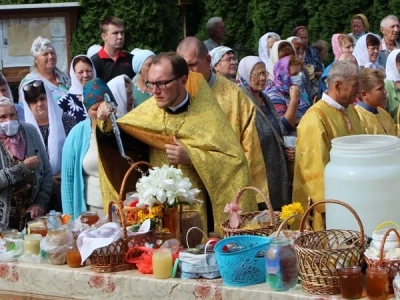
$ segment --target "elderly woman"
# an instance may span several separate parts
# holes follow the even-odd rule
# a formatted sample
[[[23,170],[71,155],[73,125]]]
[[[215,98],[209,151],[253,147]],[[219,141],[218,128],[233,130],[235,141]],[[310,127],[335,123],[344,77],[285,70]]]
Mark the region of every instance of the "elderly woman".
[[[369,33],[359,38],[353,52],[354,56],[357,60],[359,67],[379,69],[384,71],[384,67],[378,63],[378,58],[381,44],[380,37],[371,33]]]
[[[346,53],[351,54],[354,50],[353,46],[353,42],[349,35],[345,34],[334,34],[331,39],[332,47],[334,55],[334,61],[337,61],[341,55]],[[321,77],[320,81],[321,91],[323,92],[327,90],[326,82],[325,82],[332,65],[332,63],[325,68],[324,72]]]
[[[148,50],[137,49],[134,56],[132,60],[132,66],[133,70],[137,75],[132,79],[133,85],[133,95],[134,101],[133,108],[138,106],[148,99],[152,97],[152,92],[147,87],[145,83],[147,80],[148,73],[152,60],[155,55],[152,51]]]
[[[111,80],[107,84],[113,95],[117,103],[117,110],[116,114],[118,118],[126,114],[132,110],[134,102],[132,80],[128,76],[124,75],[120,75]]]
[[[286,39],[286,40],[292,44],[295,50],[296,56],[302,60],[303,61],[304,61],[305,51],[306,48],[304,43],[303,43],[301,39],[295,36],[293,36]]]
[[[282,143],[285,130],[283,125],[269,98],[263,93],[266,83],[266,71],[265,64],[259,57],[253,56],[247,56],[240,61],[238,71],[237,80],[240,86],[243,90],[255,104],[257,108],[256,121],[256,125],[260,141],[267,172],[267,176],[270,200],[274,210],[281,210],[282,206],[291,202],[288,189],[288,176],[286,166],[286,161]]]
[[[324,69],[324,67],[319,57],[318,51],[315,49],[309,46],[309,36],[308,29],[304,26],[298,26],[293,30],[292,35],[298,37],[302,40],[306,47],[305,57],[304,59],[304,63],[307,67],[312,78],[316,77],[315,78],[319,79],[321,76]],[[312,70],[313,72],[309,71]]]
[[[274,69],[274,83],[271,89],[267,90],[267,95],[271,100],[281,119],[283,124],[288,132],[295,135],[297,124],[310,106],[307,94],[301,91],[301,86],[303,85],[304,77],[301,73],[302,69],[302,62],[299,58],[292,56],[286,56],[279,60]]]
[[[267,67],[272,47],[275,42],[281,40],[280,36],[277,34],[273,32],[268,32],[261,37],[259,41],[259,46],[258,51],[260,59],[264,62]]]
[[[268,80],[269,80],[273,81],[274,77],[274,75],[273,71],[276,64],[279,60],[280,59],[286,56],[294,56],[296,55],[296,51],[294,47],[291,42],[283,40],[279,40],[273,44],[270,54],[270,56],[267,67],[268,69]],[[269,83],[268,81],[268,85],[269,87]]]
[[[75,118],[77,123],[86,119],[87,118],[87,114],[82,101],[83,85],[90,80],[96,77],[96,72],[93,64],[91,60],[88,56],[83,55],[79,55],[74,57],[71,63],[70,70],[71,86],[68,92],[68,94],[59,99],[58,102],[59,107],[63,110],[63,112]]]
[[[230,80],[235,81],[234,77],[235,77],[237,70],[237,60],[232,49],[228,47],[223,46],[219,46],[210,51],[209,54],[211,56],[211,60],[210,67],[214,73],[218,75],[226,78]]]
[[[352,31],[349,35],[352,40],[354,48],[361,35],[362,36],[369,32],[369,23],[367,17],[363,14],[357,14],[352,17],[351,22],[351,27]]]
[[[391,52],[388,57],[386,64],[386,71],[385,88],[387,92],[386,96],[387,100],[385,109],[389,112],[395,124],[398,124],[399,120],[398,121],[398,116],[400,101],[400,49],[396,49]]]
[[[31,52],[34,58],[34,70],[24,77],[19,86],[19,103],[23,95],[22,87],[26,85],[26,83],[34,80],[38,80],[42,81],[51,93],[53,101],[57,102],[62,97],[67,94],[71,84],[68,75],[63,72],[56,67],[57,61],[57,55],[55,49],[49,39],[39,36],[32,42]]]
[[[4,97],[0,97],[0,140],[1,144],[0,151],[0,183],[1,187],[0,200],[0,229],[14,228],[20,231],[24,228],[24,224],[26,213],[30,213],[30,219],[44,214],[48,205],[52,188],[52,180],[51,169],[47,154],[41,142],[40,137],[34,127],[31,124],[19,123],[14,103],[9,99]]]
[[[81,213],[90,210],[103,214],[103,205],[99,179],[99,159],[97,147],[96,134],[97,110],[99,105],[104,101],[104,94],[108,93],[112,101],[115,101],[112,93],[106,84],[101,79],[97,78],[86,83],[83,90],[84,102],[89,118],[76,125],[71,131],[65,142],[62,155],[62,173],[63,179],[61,184],[62,188],[62,203],[63,213],[72,215],[74,219],[80,216]]]

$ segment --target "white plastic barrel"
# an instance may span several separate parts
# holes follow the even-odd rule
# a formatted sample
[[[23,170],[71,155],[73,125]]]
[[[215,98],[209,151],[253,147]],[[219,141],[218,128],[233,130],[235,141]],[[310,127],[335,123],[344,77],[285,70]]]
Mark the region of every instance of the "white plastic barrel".
[[[330,160],[325,169],[324,178],[326,199],[337,199],[349,204],[358,214],[364,226],[365,234],[371,236],[376,226],[385,221],[393,221],[399,224],[400,218],[400,139],[396,137],[387,135],[352,135],[333,139],[330,154]],[[354,217],[347,209],[338,205],[326,204],[326,229],[342,229],[359,230],[359,226]]]

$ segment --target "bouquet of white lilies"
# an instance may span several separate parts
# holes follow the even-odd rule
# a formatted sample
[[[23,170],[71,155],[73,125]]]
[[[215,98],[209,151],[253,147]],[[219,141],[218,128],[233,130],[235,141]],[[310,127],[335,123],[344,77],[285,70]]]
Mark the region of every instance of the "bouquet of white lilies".
[[[136,185],[136,193],[133,195],[139,199],[138,208],[146,206],[152,207],[154,205],[163,205],[165,208],[177,206],[179,204],[190,204],[203,202],[194,197],[201,191],[196,188],[191,189],[192,185],[188,177],[183,177],[182,171],[172,166],[163,165],[162,167],[155,167],[149,170],[149,175],[139,179]]]

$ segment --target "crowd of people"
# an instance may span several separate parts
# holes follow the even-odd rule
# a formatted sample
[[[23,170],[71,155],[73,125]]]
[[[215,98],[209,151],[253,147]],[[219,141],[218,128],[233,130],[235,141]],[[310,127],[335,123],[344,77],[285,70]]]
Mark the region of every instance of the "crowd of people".
[[[321,40],[310,43],[308,29],[303,26],[294,27],[291,38],[282,39],[278,33],[268,32],[260,38],[258,56],[246,56],[238,62],[233,49],[223,45],[226,31],[222,17],[211,18],[206,25],[209,38],[203,42],[195,37],[187,37],[180,42],[176,50],[157,54],[149,50],[136,48],[129,53],[124,51],[124,22],[116,17],[107,17],[99,23],[104,46],[96,45],[89,48],[87,54],[74,56],[68,75],[57,67],[57,54],[50,40],[40,36],[33,41],[31,49],[35,67],[21,82],[18,89],[19,97],[15,103],[5,78],[0,76],[0,229],[13,228],[21,230],[27,219],[43,215],[50,209],[55,209],[76,218],[88,210],[104,215],[110,202],[118,197],[123,177],[130,166],[120,154],[110,114],[115,114],[126,154],[135,161],[148,161],[154,166],[177,165],[201,192],[198,199],[204,201],[198,208],[206,231],[218,230],[225,218],[224,207],[233,200],[238,190],[245,186],[255,186],[268,196],[274,210],[281,210],[282,206],[297,200],[305,207],[324,198],[324,169],[329,160],[332,139],[351,134],[383,134],[398,135],[398,107],[400,103],[400,45],[397,41],[400,25],[396,16],[390,15],[381,21],[381,35],[369,32],[368,18],[361,13],[350,19],[352,33],[333,33],[331,44],[335,61],[324,67],[330,44]],[[266,209],[261,197],[247,193],[240,198],[241,212]],[[313,229],[324,229],[324,207],[319,205],[313,216]],[[128,186],[133,190],[139,173],[129,179]],[[114,110],[106,99],[116,104]]]

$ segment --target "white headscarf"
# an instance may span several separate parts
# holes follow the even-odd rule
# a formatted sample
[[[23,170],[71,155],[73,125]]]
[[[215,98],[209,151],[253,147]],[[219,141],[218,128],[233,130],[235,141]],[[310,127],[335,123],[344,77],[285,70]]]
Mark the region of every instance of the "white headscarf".
[[[369,35],[374,35],[381,41],[381,37],[372,33],[367,33],[358,39],[358,40],[352,54],[356,59],[360,67],[379,69],[383,69],[382,68],[379,64],[377,59],[374,63],[370,62],[370,58],[368,52],[367,44],[366,41],[366,37]]]
[[[87,57],[90,61],[92,66],[93,72],[93,78],[96,78],[97,76],[95,68],[92,61],[89,56],[85,55],[76,55],[71,62],[70,66],[70,70],[71,86],[68,92],[69,94],[82,95],[83,93],[83,86],[79,81],[76,76],[73,66],[74,60],[78,57]]]
[[[128,110],[127,109],[127,95],[125,85],[125,78],[129,78],[128,76],[124,75],[119,75],[108,82],[107,84],[111,91],[117,103],[117,116],[118,118],[123,116],[123,115],[127,114]]]
[[[279,40],[274,43],[270,53],[270,57],[268,61],[267,68],[267,70],[269,74],[269,76],[273,76],[273,73],[274,67],[279,60],[278,54],[278,50],[279,46],[282,42],[288,42],[288,41],[283,40]],[[289,42],[290,44],[293,48],[293,49],[296,54],[296,51],[294,47],[291,42]]]
[[[99,45],[95,44],[95,45],[90,46],[88,50],[87,49],[87,54],[86,54],[89,58],[96,54],[100,51],[102,47]]]
[[[251,80],[250,76],[253,69],[257,63],[262,63],[263,61],[257,56],[248,56],[243,58],[240,62],[238,66],[238,75],[240,78],[241,85],[242,84],[246,86],[246,83],[250,85]],[[246,81],[246,82],[243,82],[243,78]]]
[[[270,56],[270,51],[268,48],[268,40],[270,37],[276,39],[277,41],[280,40],[280,36],[277,34],[273,32],[269,32],[265,34],[259,39],[259,46],[258,50],[259,56],[261,59],[265,64],[267,66]]]
[[[400,74],[397,68],[396,62],[396,58],[399,53],[400,53],[400,49],[394,49],[389,55],[387,59],[386,66],[386,79],[391,80],[396,82],[400,82]]]
[[[52,170],[53,175],[59,174],[61,170],[61,164],[62,148],[64,144],[66,137],[65,131],[62,120],[63,111],[51,97],[51,93],[47,86],[43,83],[46,92],[48,109],[49,126],[48,149],[47,150]],[[25,96],[23,90],[24,86],[34,81],[36,81],[32,80],[25,83],[21,90],[22,94],[20,100],[24,107],[25,122],[32,124],[36,128],[39,135],[45,148],[44,140],[41,133],[37,122],[30,108],[25,99]]]

